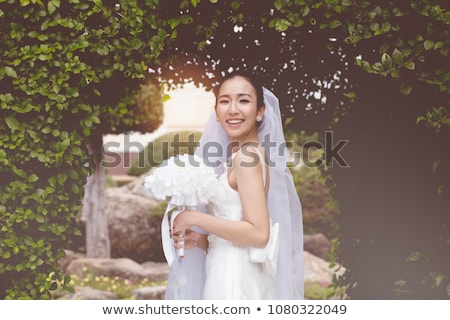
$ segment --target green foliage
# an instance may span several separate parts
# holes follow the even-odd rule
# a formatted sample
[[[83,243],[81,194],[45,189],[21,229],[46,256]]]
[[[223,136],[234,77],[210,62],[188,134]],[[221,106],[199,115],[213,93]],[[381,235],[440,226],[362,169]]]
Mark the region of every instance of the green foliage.
[[[45,2],[2,0],[0,4],[1,51],[0,58],[0,174],[2,182],[0,186],[0,284],[0,299],[48,299],[59,281],[65,286],[65,280],[59,272],[57,260],[63,257],[63,251],[81,232],[73,227],[79,211],[88,169],[84,166],[89,161],[84,143],[93,136],[106,132],[128,130],[154,130],[161,122],[161,111],[151,114],[148,109],[161,110],[161,98],[154,79],[152,93],[135,97],[135,93],[148,75],[146,63],[156,59],[170,35],[166,30],[167,22],[153,14],[159,1],[118,1],[113,4],[101,1],[55,0]],[[149,96],[158,97],[153,105],[147,104]]]
[[[306,281],[304,291],[305,289],[305,298],[309,300],[325,300],[331,298],[329,297],[334,297],[335,292],[334,292],[333,288],[319,283],[313,282],[307,282]]]
[[[337,222],[337,217],[339,210],[337,202],[334,198],[328,185],[326,177],[321,170],[327,170],[322,166],[316,166],[316,160],[323,160],[323,149],[306,150],[305,146],[308,143],[315,142],[320,143],[319,133],[315,133],[310,136],[303,131],[299,133],[289,132],[286,136],[287,141],[292,144],[290,149],[292,153],[296,153],[301,155],[302,165],[290,168],[293,176],[297,191],[302,203],[304,231],[306,234],[323,233],[330,239],[335,238],[338,234],[339,226]]]
[[[433,108],[432,110],[427,112],[426,116],[419,116],[417,119],[417,123],[419,123],[423,122],[429,127],[435,129],[438,133],[442,127],[443,126],[450,126],[450,120],[449,111],[447,110],[443,107],[438,107],[440,108]]]
[[[300,169],[291,169],[300,199],[302,201],[304,232],[308,234],[323,233],[332,238],[337,236],[338,224],[336,219],[339,212],[336,201],[333,197],[321,171],[318,167],[309,168],[303,165]]]
[[[146,146],[143,151],[140,152],[136,160],[132,164],[127,173],[130,175],[138,176],[147,172],[152,168],[161,164],[165,160],[172,156],[186,153],[193,154],[195,148],[201,136],[201,132],[195,131],[177,131],[173,132],[167,133],[157,138]]]
[[[450,37],[448,29],[450,22],[450,13],[443,4],[433,0],[421,1],[410,1],[406,3],[387,1],[382,4],[377,2],[364,0],[354,1],[345,0],[331,1],[275,1],[274,5],[279,13],[270,21],[269,26],[274,28],[281,32],[285,31],[289,28],[303,26],[299,22],[309,18],[319,22],[320,29],[330,29],[341,28],[347,35],[344,41],[349,44],[358,45],[363,43],[372,38],[379,38],[381,42],[377,42],[379,56],[377,61],[369,62],[373,57],[365,50],[359,53],[369,56],[356,60],[357,64],[368,72],[399,78],[402,83],[406,80],[402,76],[401,72],[405,70],[414,71],[417,79],[440,86],[440,90],[448,93],[450,89],[449,84],[450,74],[447,66],[441,65],[435,68],[427,63],[436,57],[442,61],[448,56],[450,49]],[[407,23],[411,21],[423,21],[424,25],[413,27]],[[405,77],[412,73],[405,73]]]
[[[156,73],[178,84],[188,78],[209,87],[214,87],[228,68],[246,68],[258,75],[266,86],[274,90],[283,102],[285,116],[295,118],[291,125],[302,123],[303,128],[327,117],[328,123],[337,122],[355,100],[355,87],[363,85],[355,76],[357,70],[395,79],[402,94],[408,95],[426,85],[434,86],[443,103],[439,105],[449,111],[450,70],[447,63],[450,46],[450,14],[447,4],[441,0],[410,1],[332,0],[306,0],[296,1],[270,0],[258,1],[258,7],[251,1],[225,0],[216,2],[206,1],[183,2],[180,18],[186,15],[193,19],[188,24],[177,23],[177,37],[154,68]],[[168,3],[162,6],[162,12],[172,13],[179,8]],[[436,106],[431,103],[420,106],[424,111],[420,116]],[[305,104],[307,109],[299,111],[296,107]],[[320,93],[320,98],[315,97],[314,93]],[[308,131],[316,130],[308,127]]]

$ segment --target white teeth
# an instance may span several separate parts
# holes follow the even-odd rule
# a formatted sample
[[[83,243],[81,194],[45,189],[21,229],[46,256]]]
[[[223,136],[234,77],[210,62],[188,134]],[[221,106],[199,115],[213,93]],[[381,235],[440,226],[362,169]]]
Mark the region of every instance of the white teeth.
[[[240,120],[236,119],[237,120],[228,120],[227,122],[232,124],[236,124],[244,122],[242,121],[244,120]]]

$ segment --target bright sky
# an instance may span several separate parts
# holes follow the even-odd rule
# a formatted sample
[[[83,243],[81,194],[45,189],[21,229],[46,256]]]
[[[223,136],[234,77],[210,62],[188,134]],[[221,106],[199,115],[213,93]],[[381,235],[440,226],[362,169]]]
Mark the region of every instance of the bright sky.
[[[178,89],[168,92],[171,98],[164,103],[164,118],[163,123],[155,132],[146,134],[138,133],[134,133],[114,135],[109,134],[104,136],[104,145],[108,143],[107,152],[121,152],[123,151],[136,152],[140,151],[140,146],[144,147],[152,140],[161,135],[171,131],[187,129],[198,130],[202,130],[214,106],[214,93],[205,91],[203,88],[197,88],[192,84],[186,84],[183,89]]]

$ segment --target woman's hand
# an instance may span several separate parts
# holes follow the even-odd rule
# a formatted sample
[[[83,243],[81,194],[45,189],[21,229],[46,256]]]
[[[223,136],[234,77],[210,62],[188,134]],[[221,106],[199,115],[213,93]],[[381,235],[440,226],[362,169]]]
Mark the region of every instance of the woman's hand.
[[[175,234],[179,235],[183,233],[185,229],[186,230],[193,226],[192,220],[193,216],[195,213],[195,211],[191,211],[187,210],[177,214],[173,222],[172,229],[172,234],[175,235]]]
[[[190,248],[198,247],[206,251],[208,248],[208,244],[207,235],[199,233],[190,229],[194,224],[195,217],[196,217],[198,212],[186,210],[180,213],[175,217],[172,228],[172,234],[174,241],[174,246],[178,249],[185,248],[189,249]]]
[[[197,247],[207,251],[208,247],[208,242],[206,234],[199,233],[190,229],[186,229],[184,235],[181,233],[174,233],[173,235],[174,245],[176,249],[184,248],[189,249]]]

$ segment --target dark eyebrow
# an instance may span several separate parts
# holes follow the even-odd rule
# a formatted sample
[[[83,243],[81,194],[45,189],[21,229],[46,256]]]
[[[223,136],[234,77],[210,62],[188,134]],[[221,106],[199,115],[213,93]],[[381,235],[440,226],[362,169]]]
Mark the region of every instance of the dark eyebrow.
[[[246,96],[251,98],[253,96],[250,94],[245,93],[241,93],[237,95],[239,96],[237,97],[241,97]],[[222,94],[224,95],[220,95],[219,98],[224,98],[224,97],[228,98],[231,96],[228,94]]]

